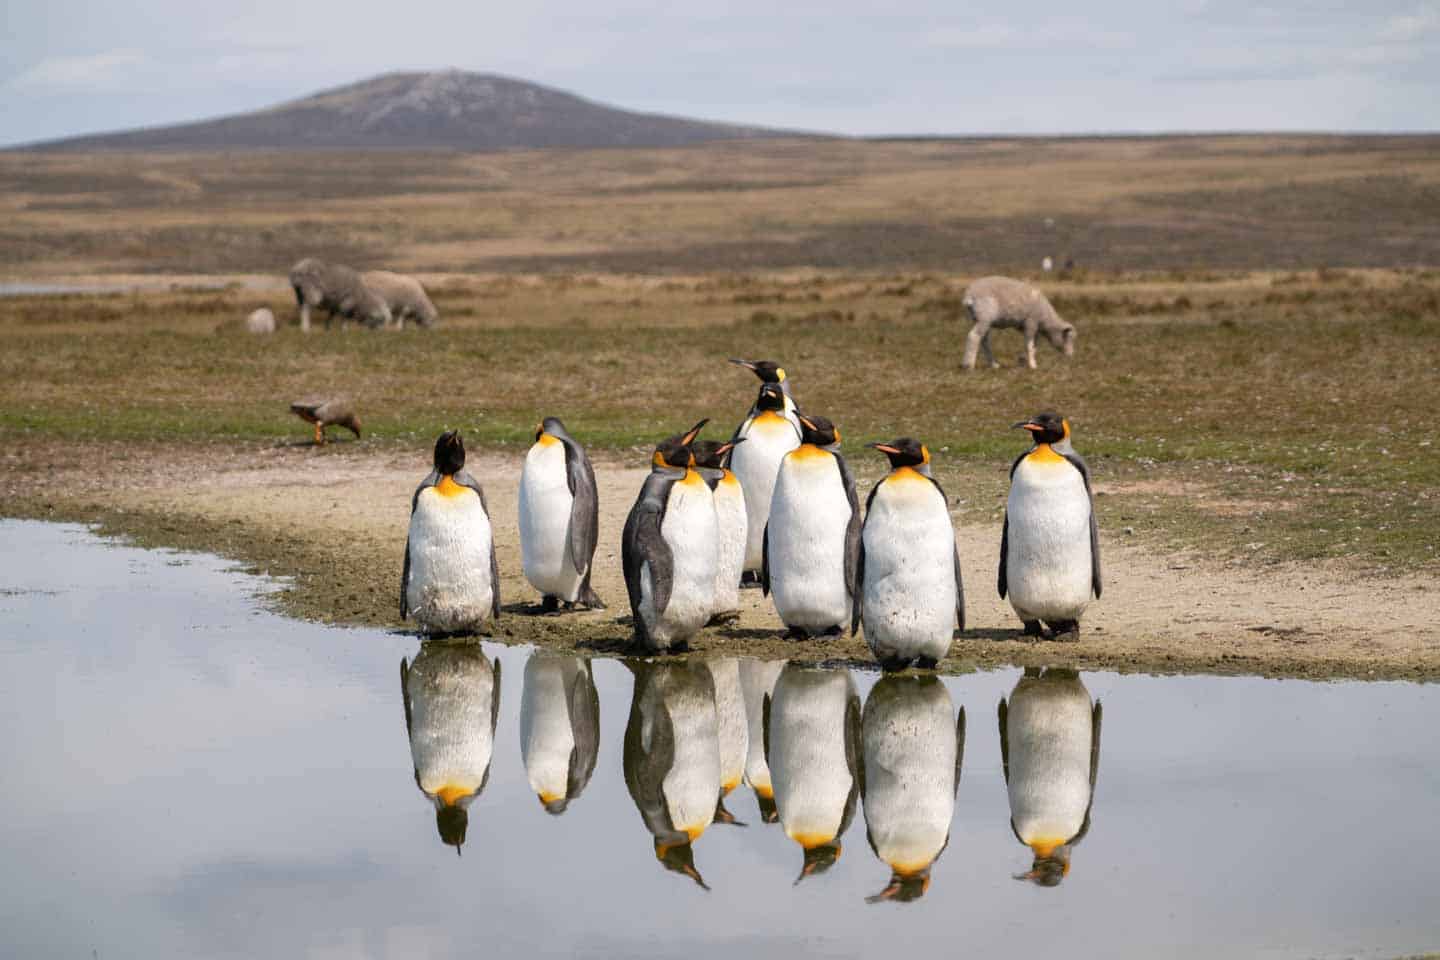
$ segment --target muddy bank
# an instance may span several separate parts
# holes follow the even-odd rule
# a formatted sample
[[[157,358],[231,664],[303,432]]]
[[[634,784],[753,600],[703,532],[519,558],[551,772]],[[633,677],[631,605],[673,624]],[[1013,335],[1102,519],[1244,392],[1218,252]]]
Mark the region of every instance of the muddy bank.
[[[1093,606],[1078,643],[1023,640],[1012,610],[994,594],[994,565],[1000,530],[989,525],[961,525],[957,531],[966,581],[970,624],[940,669],[949,673],[1006,665],[1069,663],[1085,669],[1331,678],[1440,680],[1440,600],[1429,578],[1367,579],[1343,570],[1295,565],[1252,567],[1225,566],[1117,542],[1102,533],[1107,579],[1104,599]],[[409,449],[341,444],[318,450],[304,445],[136,449],[95,445],[85,461],[97,470],[49,472],[50,484],[27,483],[28,471],[8,470],[4,478],[4,515],[97,523],[101,532],[131,538],[138,544],[207,551],[235,559],[254,571],[286,579],[284,588],[267,600],[289,615],[321,622],[409,629],[398,617],[399,581],[410,493],[425,469]],[[538,615],[538,596],[521,575],[515,510],[520,457],[479,452],[470,465],[486,486],[496,525],[504,607],[495,638],[581,652],[616,654],[629,651],[630,629],[619,559],[620,528],[645,471],[611,460],[596,462],[602,509],[594,583],[608,610],[547,616]],[[747,589],[738,624],[706,630],[691,646],[701,653],[872,663],[862,639],[798,643],[785,640],[769,599]],[[26,458],[38,470],[45,456]]]

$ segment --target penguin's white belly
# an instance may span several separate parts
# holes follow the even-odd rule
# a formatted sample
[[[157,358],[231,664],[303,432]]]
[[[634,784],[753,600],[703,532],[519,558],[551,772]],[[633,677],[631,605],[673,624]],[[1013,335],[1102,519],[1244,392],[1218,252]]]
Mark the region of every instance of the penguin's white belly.
[[[1034,463],[1028,457],[1016,468],[1008,499],[1007,591],[1010,603],[1023,620],[1077,620],[1091,599],[1090,504],[1080,472],[1065,460]]]
[[[832,841],[838,834],[853,781],[845,751],[845,721],[849,687],[846,673],[809,671],[778,682],[771,709],[770,769],[777,812],[788,836],[808,849]]]
[[[943,659],[951,644],[957,604],[954,565],[954,533],[944,496],[928,479],[916,474],[889,478],[879,486],[863,529],[865,556],[862,603],[865,640],[878,658],[923,656]]]
[[[411,614],[424,631],[447,632],[477,627],[487,621],[491,614],[494,587],[490,578],[491,526],[478,495],[469,489],[449,497],[430,487],[421,491],[410,520],[408,544],[410,563],[407,602]]]
[[[717,525],[712,493],[699,476],[692,471],[688,477],[672,485],[660,533],[672,552],[672,585],[668,604],[663,612],[654,610],[653,580],[648,561],[641,568],[641,615],[646,619],[650,639],[661,649],[687,639],[704,626],[713,612],[717,562]]]
[[[726,613],[739,610],[739,582],[745,566],[748,523],[743,491],[733,473],[727,473],[713,491],[717,522],[718,546],[715,612]]]
[[[845,582],[845,533],[852,510],[834,456],[826,452],[811,453],[807,450],[787,458],[781,466],[772,502],[768,542],[770,588],[777,613],[786,625],[816,632],[848,623],[851,612],[851,597]]]
[[[957,746],[949,695],[905,702],[876,722],[866,717],[864,742],[866,767],[864,811],[871,838],[879,857],[902,875],[917,872],[928,866],[944,849],[954,809],[954,768]]]
[[[744,570],[759,571],[762,567],[764,530],[769,519],[773,494],[780,465],[785,456],[800,445],[798,429],[782,416],[763,414],[750,422],[748,429],[741,431],[744,441],[735,447],[731,457],[731,467],[741,486],[747,512],[747,528]]]
[[[1091,701],[1081,690],[1070,696],[1028,696],[1018,691],[1009,701],[1007,721],[1009,760],[1008,789],[1012,818],[1017,834],[1026,843],[1066,843],[1080,831],[1090,801]]]
[[[444,788],[458,789],[468,794],[479,790],[493,754],[493,731],[491,727],[491,702],[493,676],[488,665],[477,658],[474,662],[427,664],[423,654],[417,658],[408,675],[407,690],[411,708],[410,743],[413,763],[422,791],[433,796]]]
[[[745,764],[745,782],[760,795],[768,799],[774,796],[771,775],[764,748],[764,699],[772,694],[777,679],[786,661],[760,661],[747,659],[741,662],[739,670],[746,711],[748,731],[748,746]]]
[[[673,764],[661,783],[672,825],[689,834],[694,841],[712,822],[720,792],[719,744],[716,716],[713,703],[698,696],[689,695],[665,699],[665,709],[669,712],[674,741]]]
[[[522,468],[519,499],[519,521],[523,568],[527,580],[544,595],[570,602],[577,600],[582,577],[576,570],[569,551],[570,517],[574,498],[569,488],[564,445],[557,441],[532,445]]]
[[[743,776],[749,743],[745,704],[740,682],[739,660],[733,658],[718,658],[706,661],[715,687],[715,709],[718,728],[721,793],[727,793],[738,786]]]
[[[579,668],[573,658],[562,658],[539,653],[531,656],[525,665],[520,722],[522,761],[532,790],[546,803],[567,797],[570,760],[575,741],[569,710],[569,692]]]

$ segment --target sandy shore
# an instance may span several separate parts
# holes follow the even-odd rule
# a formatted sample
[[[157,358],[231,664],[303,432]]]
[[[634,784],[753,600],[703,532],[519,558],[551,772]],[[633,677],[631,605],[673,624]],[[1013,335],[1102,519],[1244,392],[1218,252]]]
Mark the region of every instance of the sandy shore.
[[[952,672],[991,665],[1068,663],[1088,669],[1257,674],[1269,676],[1440,679],[1440,598],[1430,577],[1365,578],[1331,567],[1218,565],[1197,556],[1166,555],[1122,542],[1115,531],[1101,530],[1106,572],[1105,597],[1090,608],[1078,643],[1022,639],[1017,618],[993,588],[1000,528],[964,525],[956,529],[966,583],[969,625],[940,669]],[[273,601],[291,615],[328,622],[407,628],[398,618],[398,589],[410,494],[427,467],[411,452],[340,443],[319,450],[304,443],[238,450],[220,447],[176,449],[93,451],[85,471],[54,464],[49,485],[37,489],[22,472],[4,471],[6,514],[97,522],[105,532],[129,535],[141,543],[211,551],[239,560],[251,569],[291,579]],[[497,529],[504,609],[496,639],[587,651],[623,652],[629,647],[629,614],[619,560],[619,531],[646,471],[607,460],[596,462],[602,515],[593,584],[609,610],[537,616],[538,595],[521,574],[516,515],[519,455],[472,454],[470,467],[486,487]],[[706,630],[693,645],[697,651],[869,663],[871,658],[860,639],[800,643],[784,640],[772,605],[758,590],[746,590],[738,624]]]

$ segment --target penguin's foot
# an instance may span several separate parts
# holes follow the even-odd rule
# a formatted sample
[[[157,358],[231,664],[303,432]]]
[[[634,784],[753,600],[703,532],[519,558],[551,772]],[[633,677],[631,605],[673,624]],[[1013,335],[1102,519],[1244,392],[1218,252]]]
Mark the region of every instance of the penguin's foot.
[[[823,631],[823,636],[830,638],[842,636],[844,631],[843,627],[840,625],[834,625]]]
[[[541,613],[546,614],[553,614],[559,612],[560,606],[560,602],[558,597],[553,595],[545,595],[542,600],[541,607]]]
[[[922,656],[915,659],[915,665],[917,669],[926,670],[936,670],[939,661],[935,658]]]
[[[571,604],[572,609],[581,608],[591,610],[603,610],[607,607],[594,591],[587,585],[575,603]]]
[[[785,639],[802,641],[810,639],[809,633],[804,629],[800,627],[788,627],[784,635]]]
[[[884,673],[897,673],[908,669],[911,663],[911,659],[906,657],[894,656],[880,659],[880,665]]]
[[[714,613],[706,624],[709,626],[730,625],[736,623],[740,619],[741,613],[737,610]]]
[[[1075,620],[1064,620],[1062,621],[1055,621],[1048,624],[1050,629],[1048,638],[1053,640],[1071,642],[1080,640],[1079,622]]]
[[[741,589],[755,589],[762,587],[760,575],[757,571],[744,571],[741,576],[740,585]]]
[[[1030,620],[1028,621],[1022,621],[1023,625],[1023,635],[1027,637],[1042,637],[1046,635],[1040,620]]]

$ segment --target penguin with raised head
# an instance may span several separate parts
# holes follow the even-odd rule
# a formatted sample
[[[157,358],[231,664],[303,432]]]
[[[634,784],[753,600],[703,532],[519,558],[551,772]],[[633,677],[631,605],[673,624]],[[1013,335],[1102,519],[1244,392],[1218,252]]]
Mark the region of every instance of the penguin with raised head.
[[[548,814],[560,815],[580,796],[594,772],[599,746],[599,702],[589,659],[563,655],[536,649],[525,663],[520,715],[521,754],[528,781]]]
[[[773,597],[776,610],[792,637],[838,636],[853,617],[854,598],[858,588],[861,517],[853,475],[839,449],[841,440],[838,428],[822,417],[800,416],[804,443],[783,458],[776,480],[769,522],[763,540],[762,589]]]
[[[791,663],[786,665],[776,682],[765,723],[764,738],[779,819],[785,831],[804,851],[802,870],[796,882],[830,868],[842,855],[841,839],[853,817],[856,801],[863,791],[864,770],[860,699],[849,670],[813,667]]]
[[[774,384],[780,388],[784,396],[783,415],[799,430],[798,416],[800,412],[797,404],[793,397],[792,386],[785,370],[775,361],[763,360],[755,361],[733,358],[729,362],[751,370],[763,383]],[[754,417],[759,411],[758,404],[752,407],[749,416]]]
[[[732,657],[718,657],[705,660],[704,665],[711,675],[714,690],[718,732],[720,771],[720,792],[715,813],[715,822],[744,826],[724,807],[724,799],[742,782],[749,747],[747,718],[740,676],[740,660]]]
[[[744,781],[754,791],[763,824],[775,823],[778,819],[774,798],[772,778],[765,751],[764,734],[764,718],[769,709],[775,684],[787,661],[743,659],[740,663],[739,672],[746,713],[748,733],[748,745],[744,771]]]
[[[400,613],[402,620],[413,616],[423,633],[442,634],[476,630],[500,614],[500,602],[497,562],[491,520],[483,489],[478,481],[464,469],[465,451],[461,435],[449,430],[436,439],[432,472],[423,480],[414,493],[402,574]]]
[[[929,449],[915,439],[903,437],[890,442],[869,444],[888,457],[892,471],[875,485],[868,498],[862,530],[857,579],[861,585],[854,598],[851,633],[863,622],[865,641],[886,672],[903,670],[913,663],[923,669],[933,669],[949,651],[955,627],[965,628],[965,607],[960,562],[946,495],[931,473]]]
[[[488,783],[500,697],[501,666],[498,661],[492,664],[478,644],[429,640],[422,643],[420,651],[411,661],[401,660],[400,673],[403,705],[416,786],[434,803],[439,838],[459,853],[466,836],[469,806]]]
[[[592,561],[598,538],[598,496],[593,468],[582,447],[569,435],[559,417],[546,417],[535,429],[535,442],[526,455],[521,474],[518,509],[523,571],[527,579],[542,595],[544,612],[554,612],[563,601],[567,607],[605,608],[591,587]]]
[[[758,584],[758,577],[763,561],[763,534],[770,515],[773,493],[780,464],[786,455],[800,446],[802,434],[797,420],[793,421],[785,416],[785,395],[777,383],[764,383],[749,417],[736,429],[733,441],[745,441],[731,452],[729,465],[740,485],[746,507],[747,527],[743,582]]]
[[[718,529],[718,547],[715,609],[710,623],[734,622],[740,615],[739,592],[744,563],[747,538],[747,516],[743,492],[735,475],[726,464],[727,455],[742,439],[721,443],[714,441],[697,441],[692,444],[698,470],[711,488],[714,499]]]
[[[691,444],[708,420],[702,420],[684,434],[662,441],[653,454],[651,472],[627,518],[622,535],[622,560],[637,644],[651,653],[686,649],[689,638],[706,625],[713,612],[719,548],[714,496],[696,468]]]
[[[1080,618],[1092,598],[1100,598],[1102,583],[1098,533],[1088,466],[1070,445],[1070,423],[1055,412],[1044,412],[1013,426],[1030,431],[1034,447],[1014,460],[1000,551],[998,589],[1001,599],[1008,597],[1028,636],[1042,636],[1042,622],[1052,638],[1078,639]]]
[[[956,720],[951,696],[941,681],[935,676],[884,676],[872,688],[865,702],[862,725],[865,769],[863,803],[868,840],[874,854],[891,869],[891,880],[881,892],[866,899],[872,903],[890,900],[901,902],[917,899],[928,890],[932,865],[948,844],[950,825],[961,775],[965,734],[965,712],[962,706]]]
[[[1008,792],[1012,830],[1019,841],[1033,851],[1032,869],[1015,877],[1044,886],[1056,886],[1069,872],[1073,847],[1088,833],[1099,759],[1102,710],[1099,700],[1093,703],[1076,670],[1027,668],[1008,699],[1001,698],[998,709],[1002,762]]]
[[[720,792],[720,746],[713,683],[708,669],[692,659],[686,662],[625,661],[635,678],[631,706],[624,736],[622,766],[627,789],[653,839],[656,858],[665,869],[683,874],[708,890],[694,863],[693,845],[713,821]]]

